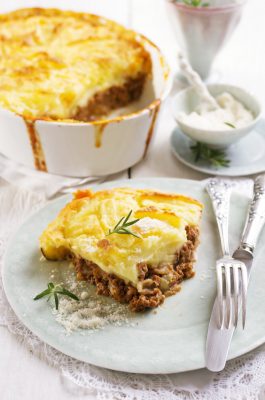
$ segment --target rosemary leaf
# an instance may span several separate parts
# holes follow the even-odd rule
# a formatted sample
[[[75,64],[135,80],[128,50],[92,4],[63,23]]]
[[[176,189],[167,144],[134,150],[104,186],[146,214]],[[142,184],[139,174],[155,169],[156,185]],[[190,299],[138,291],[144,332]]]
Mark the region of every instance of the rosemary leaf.
[[[130,211],[126,217],[122,217],[112,230],[110,228],[108,234],[105,235],[108,236],[115,233],[118,234],[128,234],[138,238],[142,238],[127,228],[135,224],[140,220],[138,219],[137,219],[130,221],[129,220],[132,214],[132,210],[130,210]]]
[[[122,234],[129,234],[135,237],[140,238],[140,236],[131,231],[128,230],[124,228],[125,229],[122,229],[117,233]]]
[[[53,288],[54,290],[54,285],[51,281],[49,284],[48,282],[48,289],[52,290]]]
[[[124,224],[123,226],[127,227],[132,225],[138,222],[140,220],[138,219],[125,223]]]
[[[45,296],[50,294],[50,289],[47,289],[45,290],[34,297],[34,300],[37,300],[43,297],[45,297]]]
[[[55,291],[54,296],[56,309],[57,311],[59,307],[59,300],[58,295]]]
[[[74,294],[66,289],[62,288],[62,290],[58,290],[57,293],[60,294],[65,295],[77,301],[79,301],[79,298]]]
[[[132,211],[131,209],[130,211],[126,217],[124,221],[124,223],[125,225],[131,216],[132,212]]]
[[[117,227],[118,229],[118,226],[121,224],[125,217],[122,217],[116,225],[115,224],[114,231]]]
[[[229,122],[224,122],[226,125],[232,128],[236,129],[236,126]]]
[[[59,306],[59,296],[57,295],[62,295],[67,296],[77,301],[79,301],[79,299],[76,295],[64,288],[60,285],[54,285],[51,281],[47,286],[48,288],[42,292],[35,296],[33,300],[38,300],[46,296],[48,296],[47,301],[49,301],[52,297],[54,298],[56,310],[58,310]]]
[[[196,7],[208,7],[210,5],[207,1],[207,4],[206,2],[202,3],[202,0],[175,0],[176,2],[180,2],[185,4],[186,5]]]

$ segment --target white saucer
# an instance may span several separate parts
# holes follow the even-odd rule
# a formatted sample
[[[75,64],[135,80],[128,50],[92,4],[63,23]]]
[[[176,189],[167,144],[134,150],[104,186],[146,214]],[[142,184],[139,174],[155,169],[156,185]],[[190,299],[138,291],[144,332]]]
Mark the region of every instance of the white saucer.
[[[226,152],[227,157],[230,161],[229,167],[223,167],[217,168],[202,160],[195,162],[193,154],[190,147],[194,142],[186,136],[177,128],[172,132],[171,139],[171,148],[175,156],[183,163],[193,169],[209,174],[227,176],[243,176],[260,173],[265,171],[265,119],[261,119],[255,129],[247,136],[237,143],[229,147]]]

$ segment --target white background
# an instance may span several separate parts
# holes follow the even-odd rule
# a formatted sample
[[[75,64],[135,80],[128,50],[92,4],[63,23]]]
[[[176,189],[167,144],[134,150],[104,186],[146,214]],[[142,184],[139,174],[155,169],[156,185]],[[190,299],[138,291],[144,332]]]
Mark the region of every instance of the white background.
[[[240,25],[227,45],[216,60],[212,74],[211,81],[222,82],[237,84],[251,90],[261,101],[265,106],[265,2],[261,0],[249,0]],[[18,8],[32,6],[45,6],[88,11],[106,16],[143,33],[160,46],[169,60],[172,67],[176,67],[175,61],[177,44],[168,24],[164,8],[163,0],[42,0],[37,1],[23,0],[0,0],[0,11],[4,12]],[[75,394],[71,394],[63,388],[58,371],[48,366],[20,345],[17,341],[4,327],[0,327],[0,400],[36,400],[49,399],[64,400],[77,398]],[[146,159],[132,169],[132,177],[155,176],[166,176],[196,179],[202,179],[206,176],[198,172],[192,171],[178,162],[170,152],[169,137],[175,125],[168,108],[160,119],[158,134]],[[80,398],[84,399],[96,399],[95,394],[84,393]],[[126,176],[126,174],[119,174],[117,178]]]

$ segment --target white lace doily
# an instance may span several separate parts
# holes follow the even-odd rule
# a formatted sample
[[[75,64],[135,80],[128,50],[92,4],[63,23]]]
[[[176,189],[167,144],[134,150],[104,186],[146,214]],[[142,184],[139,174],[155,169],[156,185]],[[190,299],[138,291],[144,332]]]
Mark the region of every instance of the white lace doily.
[[[62,383],[66,389],[79,396],[93,392],[98,400],[149,400],[225,400],[265,400],[265,345],[242,357],[228,362],[225,371],[215,374],[206,370],[202,370],[179,374],[163,375],[147,375],[120,373],[92,366],[74,359],[65,355],[45,344],[26,328],[18,319],[10,307],[5,297],[2,284],[0,279],[0,324],[7,327],[10,332],[15,335],[22,345],[26,346],[37,356],[49,364],[56,367],[62,374]],[[44,205],[45,199],[40,195],[7,185],[0,188],[0,265],[9,238],[20,222],[30,213]]]

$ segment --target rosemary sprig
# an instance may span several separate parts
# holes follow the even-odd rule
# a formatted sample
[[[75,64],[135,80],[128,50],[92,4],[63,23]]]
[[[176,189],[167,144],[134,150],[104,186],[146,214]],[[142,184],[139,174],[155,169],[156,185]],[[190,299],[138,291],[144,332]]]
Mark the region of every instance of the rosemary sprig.
[[[217,168],[222,167],[228,167],[231,161],[227,159],[224,151],[219,149],[213,149],[209,148],[206,144],[200,142],[196,142],[196,144],[191,146],[191,150],[194,155],[195,162],[197,162],[200,160],[204,160],[208,162],[213,166]]]
[[[236,129],[236,126],[229,122],[225,122],[223,123],[230,127]]]
[[[207,1],[207,4],[206,2],[202,2],[202,0],[176,0],[177,2],[181,2],[189,6],[198,7],[207,7],[210,5]]]
[[[138,222],[140,220],[138,219],[137,219],[130,221],[129,220],[131,216],[132,212],[132,210],[131,210],[126,217],[122,217],[112,230],[110,228],[108,234],[105,236],[108,236],[115,233],[118,234],[127,234],[140,238],[140,237],[129,229],[127,228],[130,226]]]
[[[47,286],[49,287],[42,292],[35,296],[33,300],[38,300],[46,296],[48,296],[47,302],[48,301],[53,297],[55,302],[56,310],[58,310],[59,306],[59,296],[57,295],[62,295],[67,296],[77,301],[79,301],[79,299],[76,295],[64,288],[60,285],[54,285],[54,283],[50,282]]]

